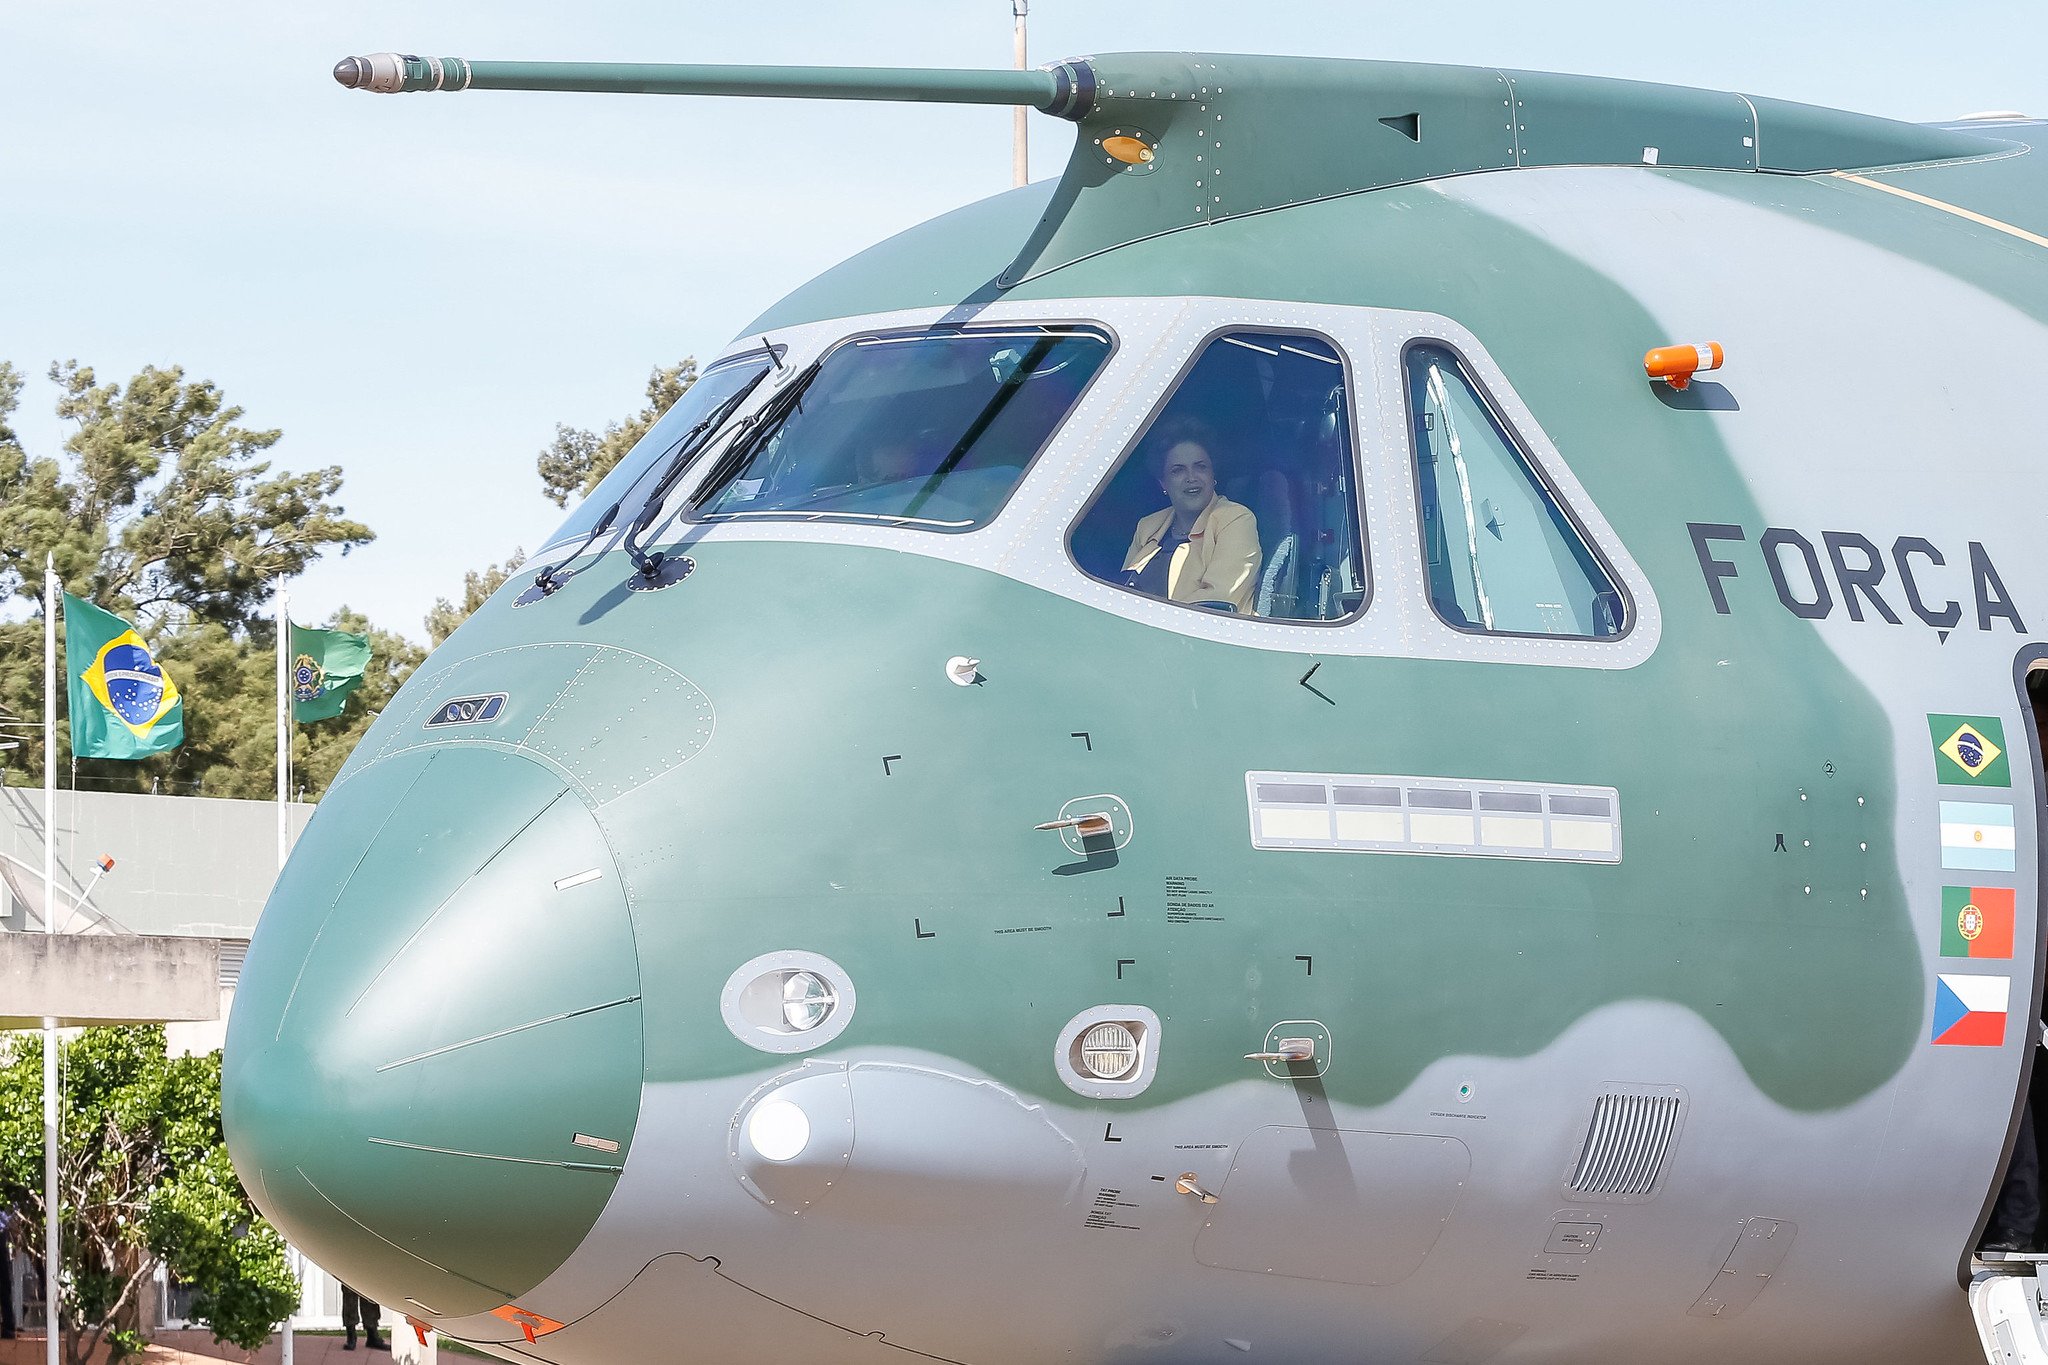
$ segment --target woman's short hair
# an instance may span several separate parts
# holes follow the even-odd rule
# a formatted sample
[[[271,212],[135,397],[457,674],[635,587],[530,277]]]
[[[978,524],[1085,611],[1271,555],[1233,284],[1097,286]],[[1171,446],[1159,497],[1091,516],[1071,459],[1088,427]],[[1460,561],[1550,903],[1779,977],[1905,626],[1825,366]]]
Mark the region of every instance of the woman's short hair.
[[[1213,469],[1219,462],[1214,430],[1199,419],[1190,417],[1174,419],[1162,424],[1149,438],[1146,464],[1155,479],[1163,479],[1165,463],[1172,450],[1181,445],[1191,443],[1198,445],[1209,455]]]

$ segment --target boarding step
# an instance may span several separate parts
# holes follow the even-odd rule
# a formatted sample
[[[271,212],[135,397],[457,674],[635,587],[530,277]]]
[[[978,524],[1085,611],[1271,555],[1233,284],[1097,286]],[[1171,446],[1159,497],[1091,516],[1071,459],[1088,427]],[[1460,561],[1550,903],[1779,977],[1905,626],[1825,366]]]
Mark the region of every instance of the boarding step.
[[[1976,1275],[1967,1294],[1980,1341],[1990,1365],[2048,1365],[2048,1290],[2038,1272],[2043,1256],[2038,1253],[2002,1253],[2006,1259]]]
[[[2048,1251],[1980,1251],[1974,1254],[1974,1268],[1979,1272],[2016,1274],[2029,1272],[2033,1267],[2048,1263]]]

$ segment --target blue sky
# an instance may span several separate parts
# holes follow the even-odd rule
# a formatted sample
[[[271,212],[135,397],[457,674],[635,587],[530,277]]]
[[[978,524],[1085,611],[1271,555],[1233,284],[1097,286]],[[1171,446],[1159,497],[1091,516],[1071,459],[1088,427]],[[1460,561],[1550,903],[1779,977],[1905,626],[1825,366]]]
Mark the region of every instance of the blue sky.
[[[960,108],[496,93],[378,97],[340,90],[327,73],[339,56],[389,49],[468,57],[938,66],[1008,65],[1009,0],[736,3],[285,3],[10,0],[0,12],[0,353],[32,376],[16,424],[35,453],[53,453],[64,438],[43,373],[52,360],[74,358],[121,379],[145,363],[180,363],[286,434],[273,455],[285,467],[343,466],[345,506],[380,534],[368,549],[322,564],[292,588],[298,618],[315,621],[345,602],[414,637],[433,598],[458,592],[464,571],[538,544],[559,514],[540,494],[532,459],[559,421],[594,428],[637,407],[648,369],[692,354],[706,360],[766,304],[867,243],[1008,184],[1008,111]],[[1418,5],[1339,0],[1034,0],[1033,62],[1111,50],[1174,49],[1369,57],[1574,71],[1741,90],[1923,121],[1996,108],[2048,114],[2048,5],[2009,3],[1708,3],[1678,6],[1484,0]],[[1033,178],[1057,174],[1071,137],[1066,125],[1033,116]]]

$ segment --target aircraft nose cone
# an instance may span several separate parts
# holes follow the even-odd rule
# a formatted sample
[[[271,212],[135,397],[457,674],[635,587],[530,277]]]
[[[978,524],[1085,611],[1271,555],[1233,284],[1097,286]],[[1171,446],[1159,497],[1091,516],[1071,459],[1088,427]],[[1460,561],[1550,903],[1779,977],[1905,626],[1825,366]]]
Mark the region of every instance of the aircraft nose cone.
[[[585,801],[548,768],[504,751],[454,747],[410,751],[363,769],[324,800],[266,906],[244,968],[224,1051],[224,1104],[230,1151],[258,1206],[318,1262],[393,1309],[452,1316],[488,1310],[519,1298],[572,1253],[604,1206],[629,1151],[643,1077],[638,968],[626,899],[606,842]]]

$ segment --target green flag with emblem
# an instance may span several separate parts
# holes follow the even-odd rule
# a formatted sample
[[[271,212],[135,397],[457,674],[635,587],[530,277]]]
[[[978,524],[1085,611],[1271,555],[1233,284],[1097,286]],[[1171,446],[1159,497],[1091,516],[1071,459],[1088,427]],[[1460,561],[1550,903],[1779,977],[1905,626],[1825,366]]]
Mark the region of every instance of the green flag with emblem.
[[[347,694],[360,684],[371,653],[367,636],[338,631],[298,627],[295,623],[291,625],[291,673],[294,719],[301,724],[336,717],[343,711]]]
[[[149,646],[126,621],[65,592],[63,606],[72,749],[78,758],[138,759],[179,746],[184,738],[182,698],[173,680],[160,668]]]

